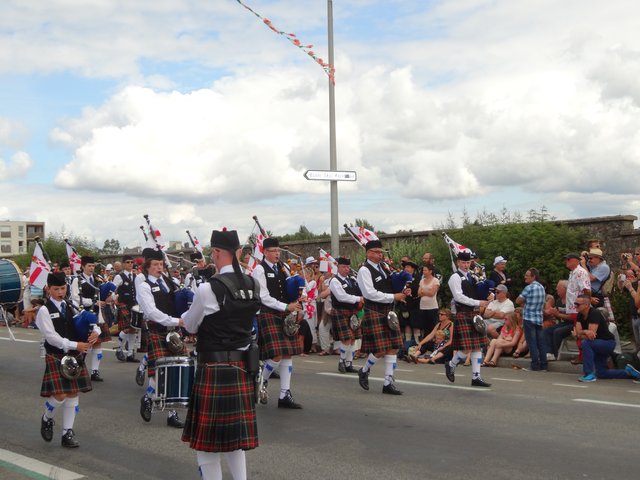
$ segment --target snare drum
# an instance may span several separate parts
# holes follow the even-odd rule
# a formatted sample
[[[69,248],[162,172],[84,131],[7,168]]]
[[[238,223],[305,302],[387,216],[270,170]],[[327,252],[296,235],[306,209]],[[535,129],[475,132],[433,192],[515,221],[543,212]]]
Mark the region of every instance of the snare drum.
[[[0,304],[18,304],[22,299],[23,292],[25,287],[23,277],[18,266],[13,261],[6,259],[0,259]]]
[[[156,359],[156,396],[155,400],[159,405],[160,408],[172,408],[187,407],[195,376],[195,367],[193,358],[185,356],[177,357],[164,357]]]
[[[143,326],[143,313],[139,305],[134,305],[131,309],[130,314],[131,312],[131,322],[130,324],[132,328],[141,329]]]

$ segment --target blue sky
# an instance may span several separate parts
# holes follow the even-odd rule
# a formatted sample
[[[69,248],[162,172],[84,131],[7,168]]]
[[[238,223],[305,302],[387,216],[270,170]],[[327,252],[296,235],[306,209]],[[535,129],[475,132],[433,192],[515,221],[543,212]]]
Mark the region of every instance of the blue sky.
[[[12,1],[0,4],[0,218],[46,221],[49,232],[63,229],[95,240],[98,245],[115,236],[125,245],[139,244],[142,215],[148,212],[168,238],[186,241],[185,228],[206,239],[211,229],[227,226],[248,235],[254,214],[275,234],[295,232],[302,223],[315,233],[330,230],[328,185],[303,179],[305,169],[328,169],[328,81],[321,68],[233,0],[175,1],[76,0]],[[340,224],[364,217],[383,231],[428,229],[445,221],[448,212],[512,209],[524,212],[544,205],[558,218],[637,213],[639,206],[634,174],[640,164],[640,54],[635,2],[623,0],[605,4],[596,0],[441,0],[335,0],[334,4],[338,168],[358,171],[358,183],[340,185]],[[326,1],[250,0],[245,2],[284,31],[293,32],[326,60]]]

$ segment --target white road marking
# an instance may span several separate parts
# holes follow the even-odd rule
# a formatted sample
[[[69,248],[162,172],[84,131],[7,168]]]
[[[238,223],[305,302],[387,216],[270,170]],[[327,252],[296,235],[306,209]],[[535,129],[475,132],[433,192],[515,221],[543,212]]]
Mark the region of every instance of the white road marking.
[[[499,381],[514,382],[520,383],[524,382],[524,380],[518,379],[508,379],[504,378],[490,377],[490,379],[495,381],[495,380]]]
[[[84,476],[74,472],[42,462],[38,460],[15,453],[4,449],[0,449],[0,462],[7,464],[9,470],[13,466],[41,475],[43,479],[74,480],[84,478]]]
[[[552,384],[553,386],[557,386],[573,388],[588,388],[588,386],[587,385],[571,384],[553,383]]]
[[[585,403],[591,403],[603,405],[617,406],[635,408],[640,408],[640,404],[629,404],[617,402],[612,402],[595,400],[587,399],[573,399],[573,401]]]
[[[321,364],[325,364],[326,362],[321,361],[309,360],[304,360],[304,363]]]
[[[626,392],[630,393],[634,393],[639,394],[640,392],[640,390],[629,390]]]
[[[449,388],[462,390],[483,391],[491,391],[491,388],[468,387],[462,386],[458,386],[451,384],[438,384],[426,382],[421,382],[405,380],[395,380],[395,383],[400,384],[416,385],[423,386],[427,386],[441,388]],[[343,374],[338,373],[324,372],[317,372],[318,375],[333,376],[341,378],[355,379],[355,376],[347,376]],[[373,380],[382,382],[385,378],[375,377],[369,377],[369,380]]]
[[[0,337],[0,340],[4,340],[20,342],[29,343],[39,343],[39,340],[35,340],[17,339],[17,338],[14,340],[10,338],[4,337]]]

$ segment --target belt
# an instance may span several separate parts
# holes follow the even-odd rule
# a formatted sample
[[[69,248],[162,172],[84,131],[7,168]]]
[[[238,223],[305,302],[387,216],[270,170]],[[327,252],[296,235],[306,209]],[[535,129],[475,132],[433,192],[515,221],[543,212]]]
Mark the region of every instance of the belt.
[[[198,364],[211,363],[221,363],[226,362],[241,361],[245,360],[246,352],[244,351],[232,350],[234,351],[226,351],[204,352],[198,352]]]

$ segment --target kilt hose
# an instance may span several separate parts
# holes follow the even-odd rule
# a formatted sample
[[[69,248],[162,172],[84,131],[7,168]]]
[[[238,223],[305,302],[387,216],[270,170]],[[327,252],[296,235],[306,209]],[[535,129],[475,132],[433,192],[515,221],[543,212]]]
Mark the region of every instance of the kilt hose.
[[[146,322],[143,321],[143,328],[140,329],[140,346],[137,350],[138,353],[146,353],[148,352],[149,340],[149,331],[146,325]]]
[[[79,392],[88,392],[92,390],[91,380],[82,355],[76,354],[75,356],[81,366],[82,365],[80,376],[74,380],[68,380],[62,374],[62,369],[60,361],[65,355],[63,354],[49,354],[47,353],[45,357],[45,371],[42,382],[40,396],[47,398],[54,395],[67,394],[75,394]]]
[[[189,401],[182,441],[188,442],[191,448],[202,451],[213,452],[227,452],[240,449],[249,450],[258,447],[258,439],[254,395],[255,384],[253,377],[246,373],[244,360],[221,363],[208,363],[197,367],[195,380]]]
[[[391,350],[398,350],[402,345],[402,338],[400,332],[393,330],[388,326],[387,315],[393,308],[393,304],[376,304],[368,302],[365,307],[365,314],[361,325],[362,331],[362,339],[361,352],[366,353],[376,353],[385,352]]]
[[[283,312],[268,311],[257,314],[259,336],[258,343],[260,350],[260,356],[261,360],[266,360],[282,356],[291,356],[298,355],[303,352],[303,343],[304,339],[299,335],[291,336],[285,335],[283,329],[284,319],[286,314]]]
[[[178,353],[172,353],[167,347],[165,338],[167,333],[160,334],[149,332],[148,337],[149,341],[148,346],[148,376],[151,377],[155,375],[156,360],[160,358],[166,357],[187,356],[187,350],[186,345],[183,344],[183,350]]]
[[[454,332],[453,336],[452,347],[455,350],[470,351],[479,351],[489,342],[486,336],[476,331],[473,325],[473,318],[476,313],[472,311],[457,312],[454,319]]]
[[[135,333],[135,329],[131,325],[131,314],[130,310],[126,304],[122,303],[118,303],[117,306],[118,331],[120,332],[124,331],[126,333]]]
[[[350,319],[352,315],[357,313],[357,310],[351,309],[346,309],[334,308],[334,313],[331,314],[332,327],[334,340],[343,342],[346,341],[352,341],[362,336],[361,328],[358,328],[356,332],[352,330],[350,324]]]

